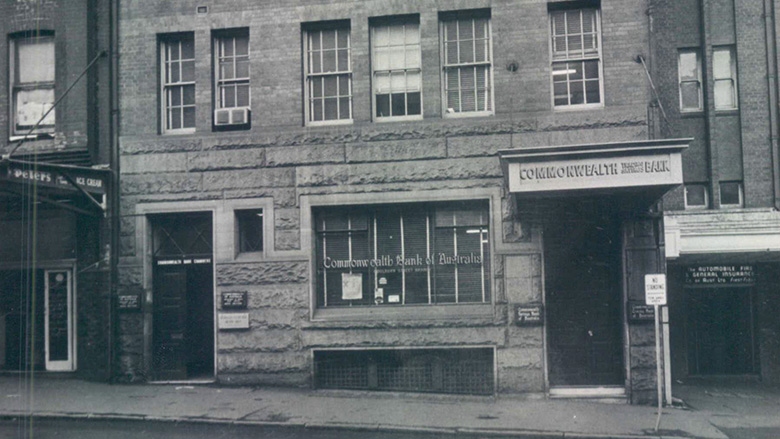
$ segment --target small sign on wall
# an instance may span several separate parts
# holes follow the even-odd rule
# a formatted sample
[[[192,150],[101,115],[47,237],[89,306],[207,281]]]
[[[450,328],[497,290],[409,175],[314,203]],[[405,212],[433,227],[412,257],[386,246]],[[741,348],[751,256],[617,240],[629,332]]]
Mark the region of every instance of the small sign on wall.
[[[247,292],[221,292],[221,309],[247,309]]]
[[[724,285],[751,285],[755,284],[755,271],[753,265],[723,265],[719,266],[692,266],[686,267],[685,276],[685,285],[705,286]]]
[[[654,309],[652,305],[647,305],[642,302],[638,301],[630,301],[628,305],[628,318],[629,322],[635,323],[652,322],[654,321]]]
[[[245,329],[249,329],[249,313],[218,313],[218,326],[220,330],[228,330]]]
[[[125,294],[117,296],[117,309],[120,311],[139,311],[141,308],[141,294]]]
[[[517,305],[515,309],[515,321],[517,326],[540,326],[544,324],[544,314],[542,305]]]

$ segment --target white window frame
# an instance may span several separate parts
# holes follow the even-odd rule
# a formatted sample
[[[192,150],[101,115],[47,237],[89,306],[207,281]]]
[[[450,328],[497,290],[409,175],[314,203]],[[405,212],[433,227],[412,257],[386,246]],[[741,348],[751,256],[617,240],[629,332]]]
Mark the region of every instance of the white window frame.
[[[686,48],[678,50],[678,87],[680,111],[684,113],[693,113],[703,111],[703,87],[702,62],[701,53],[698,48]],[[695,55],[697,66],[697,78],[695,81],[689,79],[683,80],[681,72],[681,58],[683,54],[691,54]],[[696,82],[698,86],[698,108],[692,108],[684,107],[683,102],[683,83]]]
[[[724,208],[740,208],[744,206],[744,185],[742,181],[723,181],[719,182],[720,206]],[[722,203],[722,185],[727,183],[737,183],[738,187],[739,202],[735,204],[726,204]]]
[[[353,84],[351,26],[348,22],[342,22],[329,26],[314,26],[303,30],[304,102],[305,126],[345,125],[352,124],[354,119],[353,109],[354,105]],[[339,118],[331,120],[312,120],[313,94],[311,83],[313,78],[324,78],[329,75],[337,78],[344,75],[348,77],[349,90],[346,96],[340,94],[338,78],[336,82],[338,95],[336,96],[339,116],[341,115],[340,100],[343,96],[349,98],[349,117],[344,119]],[[311,60],[310,37],[318,32],[320,39],[320,52],[322,52],[322,31],[336,30],[336,51],[338,51],[338,31],[347,31],[347,58],[348,70],[341,71],[310,73],[309,71]],[[324,83],[323,86],[323,118],[325,110],[324,101]],[[336,54],[336,66],[338,69],[338,53]],[[322,62],[322,55],[319,60]]]
[[[471,16],[458,14],[444,17],[439,19],[441,72],[440,75],[442,103],[442,114],[444,118],[482,117],[495,114],[495,103],[494,62],[492,40],[492,13],[487,13],[478,12]],[[447,68],[476,67],[479,66],[488,66],[488,72],[487,77],[489,90],[485,95],[489,100],[490,110],[474,111],[448,112],[446,73]],[[446,22],[461,20],[467,18],[472,20],[472,28],[474,25],[474,20],[482,18],[487,19],[487,50],[486,52],[488,61],[452,64],[447,63],[446,35],[445,26]],[[475,93],[477,91],[475,78]]]
[[[161,134],[190,134],[196,132],[197,122],[197,87],[194,92],[195,98],[195,102],[191,105],[183,105],[184,96],[183,89],[187,86],[191,86],[196,87],[196,62],[194,46],[195,40],[193,32],[179,35],[165,36],[159,40],[160,54],[160,104],[161,108],[160,119]],[[195,126],[191,127],[185,127],[174,129],[169,127],[167,98],[168,100],[168,90],[175,87],[182,89],[182,102],[179,107],[182,109],[181,120],[183,126],[184,117],[183,113],[184,107],[191,107],[195,109]],[[193,44],[193,58],[184,59],[180,57],[177,61],[180,65],[179,75],[180,81],[176,82],[167,82],[168,53],[170,45],[174,43],[179,44],[179,52],[181,55],[181,42],[185,39],[191,39]],[[181,81],[181,63],[193,61],[193,81]]]
[[[237,108],[251,108],[251,51],[248,28],[234,31],[220,32],[213,37],[214,51],[213,55],[214,83],[214,109]],[[235,105],[231,107],[223,106],[222,86],[229,85],[245,85],[249,86],[247,104],[248,105],[244,106]],[[236,59],[240,57],[236,55],[235,48],[235,43],[237,38],[247,38],[247,59],[249,64],[246,77],[238,78],[236,75]],[[224,58],[232,58],[234,77],[230,79],[225,79],[221,78],[221,74],[220,61]],[[231,41],[233,48],[233,56],[222,56],[223,52],[223,45],[227,40]],[[237,105],[237,94],[234,101]]]
[[[372,72],[372,118],[377,122],[406,121],[422,120],[424,116],[423,90],[422,83],[422,62],[421,39],[419,18],[414,19],[395,20],[377,23],[371,25],[371,50]],[[377,82],[376,78],[377,74],[382,73],[392,74],[402,72],[406,75],[410,72],[417,72],[420,76],[420,114],[412,115],[407,114],[400,116],[383,116],[381,117],[377,115]],[[405,67],[401,69],[376,70],[376,63],[377,57],[375,44],[377,40],[376,35],[376,31],[382,28],[396,26],[403,26],[405,34],[407,31],[407,25],[415,24],[417,28],[417,49],[420,54],[420,65],[416,68],[411,68]],[[390,108],[392,108],[392,93],[390,93]],[[408,114],[408,96],[405,101]],[[410,90],[406,89],[403,94],[408,94]],[[403,47],[409,46],[404,43]]]
[[[719,46],[713,47],[713,93],[714,93],[716,85],[720,81],[731,81],[731,87],[733,103],[733,106],[719,106],[716,93],[712,96],[716,111],[730,111],[739,109],[738,94],[738,83],[736,63],[736,51],[733,45],[728,46]],[[730,77],[717,78],[716,73],[715,64],[716,52],[728,52],[730,60]]]
[[[710,206],[709,197],[709,186],[704,183],[692,183],[688,184],[684,184],[683,187],[684,198],[685,210],[697,210],[706,209]],[[688,200],[688,186],[700,186],[704,188],[704,205],[689,205]]]
[[[550,65],[550,88],[551,104],[554,111],[571,111],[604,108],[605,104],[603,61],[603,45],[601,27],[601,9],[597,7],[583,7],[581,8],[569,9],[549,11],[548,16],[548,41]],[[596,23],[595,36],[597,43],[597,54],[593,55],[574,57],[567,56],[565,59],[555,59],[554,44],[553,40],[555,36],[553,30],[553,16],[557,13],[567,13],[573,11],[578,11],[582,23],[582,11],[588,9],[595,10]],[[595,60],[598,62],[599,86],[599,103],[591,103],[558,105],[555,104],[554,76],[554,65],[561,63],[590,61]],[[585,100],[587,95],[584,80],[583,83],[583,94]]]
[[[9,64],[9,94],[8,94],[10,113],[9,128],[9,140],[19,140],[25,138],[30,128],[21,129],[17,129],[17,112],[16,108],[17,104],[17,92],[25,90],[55,90],[56,74],[56,43],[54,34],[48,32],[44,34],[14,36],[9,39],[9,52],[8,56]],[[24,82],[23,78],[19,78],[19,43],[23,41],[38,44],[42,44],[51,43],[54,47],[54,52],[52,61],[52,69],[54,70],[55,80],[40,82]],[[34,138],[41,134],[51,134],[55,132],[56,126],[56,109],[47,116],[54,119],[54,123],[50,125],[40,125],[30,134],[30,138]]]

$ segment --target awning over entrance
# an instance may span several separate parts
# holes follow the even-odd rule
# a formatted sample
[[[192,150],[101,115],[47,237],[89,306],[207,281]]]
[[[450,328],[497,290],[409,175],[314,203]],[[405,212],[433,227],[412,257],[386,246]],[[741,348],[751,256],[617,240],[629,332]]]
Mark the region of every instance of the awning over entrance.
[[[683,182],[681,153],[692,139],[665,139],[661,140],[633,141],[610,143],[526,148],[499,151],[511,194],[523,195],[565,195],[585,191],[612,192],[641,189],[643,193],[659,197],[667,191]]]
[[[63,208],[94,216],[102,215],[106,210],[106,199],[111,170],[79,166],[34,162],[10,159],[2,159],[0,163],[0,192],[15,195],[26,195],[30,194],[29,186],[35,185],[37,190],[35,195],[39,201],[53,204]],[[68,203],[61,202],[64,194],[69,198],[74,195],[85,200],[92,209],[87,210],[76,207]],[[23,190],[25,184],[29,187]]]

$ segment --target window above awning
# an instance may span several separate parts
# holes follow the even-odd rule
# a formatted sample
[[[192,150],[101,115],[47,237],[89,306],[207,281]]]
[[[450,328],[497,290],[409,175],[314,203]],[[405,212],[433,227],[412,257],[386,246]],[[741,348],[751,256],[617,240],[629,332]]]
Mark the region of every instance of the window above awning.
[[[669,190],[683,183],[681,151],[686,148],[692,139],[687,138],[560,146],[538,147],[503,150],[499,152],[510,192],[519,196],[540,196],[573,195],[592,193],[620,193],[640,191],[659,197]]]

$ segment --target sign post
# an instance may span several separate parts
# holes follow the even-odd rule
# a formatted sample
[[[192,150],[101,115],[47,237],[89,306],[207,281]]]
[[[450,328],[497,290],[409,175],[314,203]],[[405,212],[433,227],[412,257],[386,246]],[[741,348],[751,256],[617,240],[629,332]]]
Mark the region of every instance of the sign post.
[[[659,307],[667,304],[666,283],[666,278],[665,274],[647,274],[645,277],[645,299],[646,305],[651,305],[654,307],[656,364],[657,374],[657,392],[658,410],[655,431],[657,432],[659,428],[661,419],[663,398],[662,393],[662,378],[661,357],[660,334]]]

